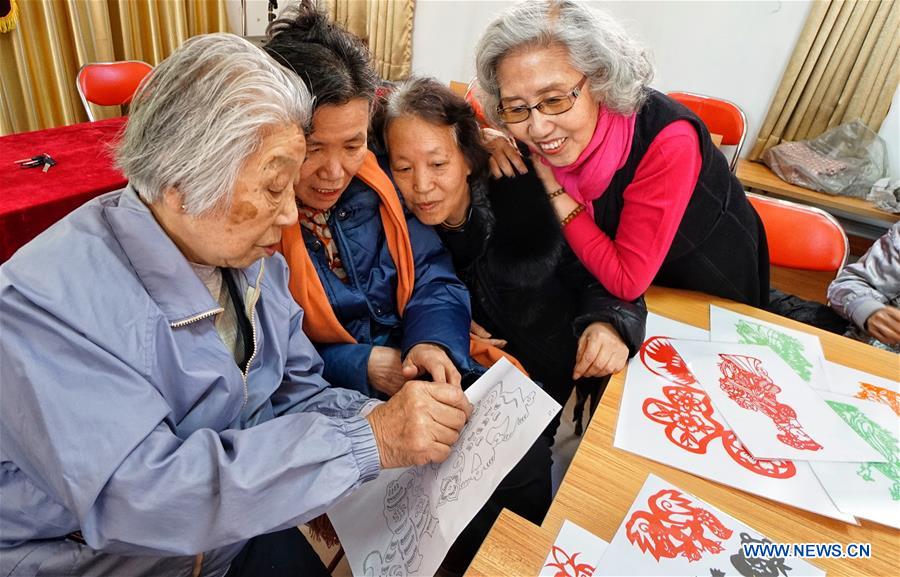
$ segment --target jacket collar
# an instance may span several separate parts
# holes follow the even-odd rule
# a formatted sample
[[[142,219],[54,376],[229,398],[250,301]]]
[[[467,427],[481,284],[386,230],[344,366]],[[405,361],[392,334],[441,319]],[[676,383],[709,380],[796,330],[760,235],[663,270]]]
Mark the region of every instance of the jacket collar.
[[[146,290],[171,325],[187,322],[194,318],[216,314],[222,310],[174,243],[159,225],[147,206],[138,196],[132,186],[128,185],[123,191],[116,204],[106,207],[105,212],[113,232]],[[249,286],[255,286],[261,264],[262,258],[242,271]]]

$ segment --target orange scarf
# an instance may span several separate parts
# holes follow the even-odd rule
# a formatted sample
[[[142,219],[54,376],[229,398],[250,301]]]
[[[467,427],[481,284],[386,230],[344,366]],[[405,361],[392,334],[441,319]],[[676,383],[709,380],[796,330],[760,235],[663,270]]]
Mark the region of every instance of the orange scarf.
[[[304,242],[299,224],[284,228],[280,249],[286,260],[290,270],[289,285],[290,292],[304,311],[303,329],[312,341],[322,343],[356,343],[355,338],[347,332],[336,316]],[[396,266],[398,278],[396,296],[398,313],[401,317],[412,294],[415,281],[415,266],[405,216],[396,191],[392,182],[380,167],[374,154],[370,151],[356,176],[376,192],[380,199],[380,213],[389,252]],[[470,342],[470,356],[484,366],[490,367],[503,355],[524,372],[518,361],[495,347],[473,338]]]

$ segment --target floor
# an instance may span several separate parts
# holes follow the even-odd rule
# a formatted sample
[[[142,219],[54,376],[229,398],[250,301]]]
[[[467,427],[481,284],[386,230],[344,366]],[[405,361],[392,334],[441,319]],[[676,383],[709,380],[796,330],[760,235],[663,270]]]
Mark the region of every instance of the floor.
[[[553,450],[553,466],[551,471],[554,495],[557,490],[574,455],[581,438],[575,435],[571,416],[574,403],[574,392],[563,411],[563,416],[555,440]],[[326,565],[329,565],[338,553],[338,548],[329,548],[323,543],[310,540],[313,545]],[[332,573],[333,577],[353,577],[347,560],[344,556]],[[301,530],[308,536],[307,530],[304,526]]]

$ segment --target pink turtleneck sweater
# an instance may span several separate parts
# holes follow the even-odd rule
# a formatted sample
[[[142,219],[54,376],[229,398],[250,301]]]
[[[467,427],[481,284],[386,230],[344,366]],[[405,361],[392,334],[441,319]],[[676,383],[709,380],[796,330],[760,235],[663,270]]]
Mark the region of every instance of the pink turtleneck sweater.
[[[610,239],[596,224],[588,212],[584,212],[570,222],[562,231],[575,253],[588,270],[614,295],[625,300],[634,300],[645,292],[658,272],[668,252],[697,182],[702,162],[698,134],[689,121],[679,120],[667,126],[655,137],[638,166],[633,179],[624,192],[624,203],[615,240]]]

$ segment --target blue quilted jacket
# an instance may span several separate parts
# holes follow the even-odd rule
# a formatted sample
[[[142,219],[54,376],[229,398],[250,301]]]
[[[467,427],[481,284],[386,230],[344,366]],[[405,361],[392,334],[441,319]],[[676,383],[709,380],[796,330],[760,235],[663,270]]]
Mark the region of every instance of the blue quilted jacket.
[[[415,283],[413,293],[402,318],[398,314],[396,303],[397,270],[388,249],[379,210],[379,199],[376,192],[359,179],[354,179],[330,212],[328,222],[350,281],[344,285],[330,269],[323,246],[307,229],[302,230],[304,241],[337,317],[346,330],[357,340],[357,344],[317,344],[317,348],[325,363],[324,376],[333,385],[357,390],[374,397],[367,380],[367,365],[372,346],[378,345],[399,348],[404,356],[414,345],[425,342],[441,345],[462,374],[479,369],[469,357],[469,330],[471,317],[468,290],[455,274],[451,259],[434,231],[417,220],[409,211],[405,211],[415,263]]]

